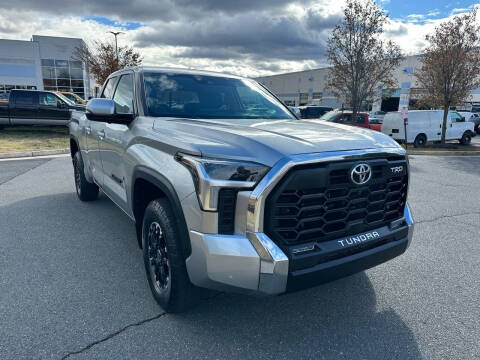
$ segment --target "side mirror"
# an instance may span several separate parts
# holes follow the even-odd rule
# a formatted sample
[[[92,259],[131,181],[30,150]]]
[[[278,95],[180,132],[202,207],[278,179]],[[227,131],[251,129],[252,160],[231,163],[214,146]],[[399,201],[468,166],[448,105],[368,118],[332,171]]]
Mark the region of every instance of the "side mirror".
[[[466,120],[464,116],[462,116],[462,122],[465,122]]]
[[[129,124],[134,118],[134,114],[119,114],[115,113],[115,105],[114,101],[110,99],[100,98],[93,98],[87,102],[86,109],[86,115],[87,119],[94,121],[111,123],[120,124]]]
[[[57,107],[58,109],[62,109],[66,107],[65,105],[66,104],[61,101],[57,101]]]

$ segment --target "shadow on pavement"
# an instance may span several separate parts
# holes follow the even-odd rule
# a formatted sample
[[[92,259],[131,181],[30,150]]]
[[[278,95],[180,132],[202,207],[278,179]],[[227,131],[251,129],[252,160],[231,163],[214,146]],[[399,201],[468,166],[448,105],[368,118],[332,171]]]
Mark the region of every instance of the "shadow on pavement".
[[[66,350],[76,350],[108,333],[161,312],[154,302],[148,288],[132,222],[103,195],[97,202],[80,203],[72,193],[26,199],[0,208],[0,243],[3,248],[0,260],[5,260],[0,283],[5,295],[0,303],[7,315],[0,334],[16,354],[40,355],[64,354]],[[421,358],[414,334],[394,310],[377,310],[375,289],[365,272],[338,281],[300,292],[274,297],[253,297],[231,294],[222,294],[205,301],[187,314],[166,316],[136,329],[137,333],[124,334],[137,337],[132,342],[145,351],[158,349],[160,344],[142,336],[141,332],[153,327],[153,334],[173,345],[167,352],[189,352],[194,345],[197,357],[212,357],[217,350],[239,351],[247,358],[338,358],[369,359],[402,358],[417,359]],[[189,348],[181,346],[186,341],[192,342]],[[8,219],[9,213],[22,215]],[[108,341],[113,346],[115,340]]]
[[[310,358],[390,359],[395,358],[421,359],[416,340],[412,332],[400,317],[392,310],[385,310],[377,312],[375,291],[366,273],[360,273],[353,276],[307,290],[275,297],[263,298],[224,294],[204,303],[187,315],[176,315],[174,321],[179,321],[193,333],[210,343],[220,342],[224,343],[226,337],[252,354],[256,352],[273,357]],[[205,323],[205,319],[213,319],[210,325]]]

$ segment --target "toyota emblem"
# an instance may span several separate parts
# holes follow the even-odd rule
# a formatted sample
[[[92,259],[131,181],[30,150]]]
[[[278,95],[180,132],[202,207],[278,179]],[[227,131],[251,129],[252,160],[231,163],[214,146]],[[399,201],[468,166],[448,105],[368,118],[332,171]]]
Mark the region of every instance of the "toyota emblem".
[[[355,166],[351,171],[351,178],[352,182],[358,185],[362,185],[367,183],[371,178],[372,173],[370,165],[363,163]]]

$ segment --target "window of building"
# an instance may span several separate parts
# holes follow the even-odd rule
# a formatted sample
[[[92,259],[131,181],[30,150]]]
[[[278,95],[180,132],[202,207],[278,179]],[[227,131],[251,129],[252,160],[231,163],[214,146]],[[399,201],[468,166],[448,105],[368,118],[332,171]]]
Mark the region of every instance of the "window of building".
[[[313,92],[312,95],[312,99],[315,100],[321,100],[322,98],[322,92]]]
[[[55,65],[55,61],[52,59],[42,59],[41,61],[41,65],[44,66],[50,66],[54,67]]]
[[[300,93],[300,105],[306,105],[308,102],[308,93]]]
[[[86,97],[83,71],[83,66],[81,61],[56,59],[41,59],[43,84],[45,90],[73,92],[84,98]]]
[[[23,89],[36,90],[37,88],[36,86],[26,85],[10,85],[0,84],[0,93],[8,93],[13,89]]]

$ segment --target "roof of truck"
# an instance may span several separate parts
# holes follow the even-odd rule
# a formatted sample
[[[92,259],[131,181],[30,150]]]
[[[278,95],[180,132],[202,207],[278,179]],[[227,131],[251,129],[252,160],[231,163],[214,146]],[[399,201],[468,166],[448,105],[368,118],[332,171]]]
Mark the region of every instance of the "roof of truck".
[[[135,67],[130,67],[119,70],[111,74],[110,76],[119,75],[123,73],[128,71],[143,72],[155,72],[175,74],[201,75],[206,76],[212,76],[233,78],[244,79],[243,77],[236,75],[225,73],[201,70],[182,68],[156,67],[158,66],[137,66]]]

